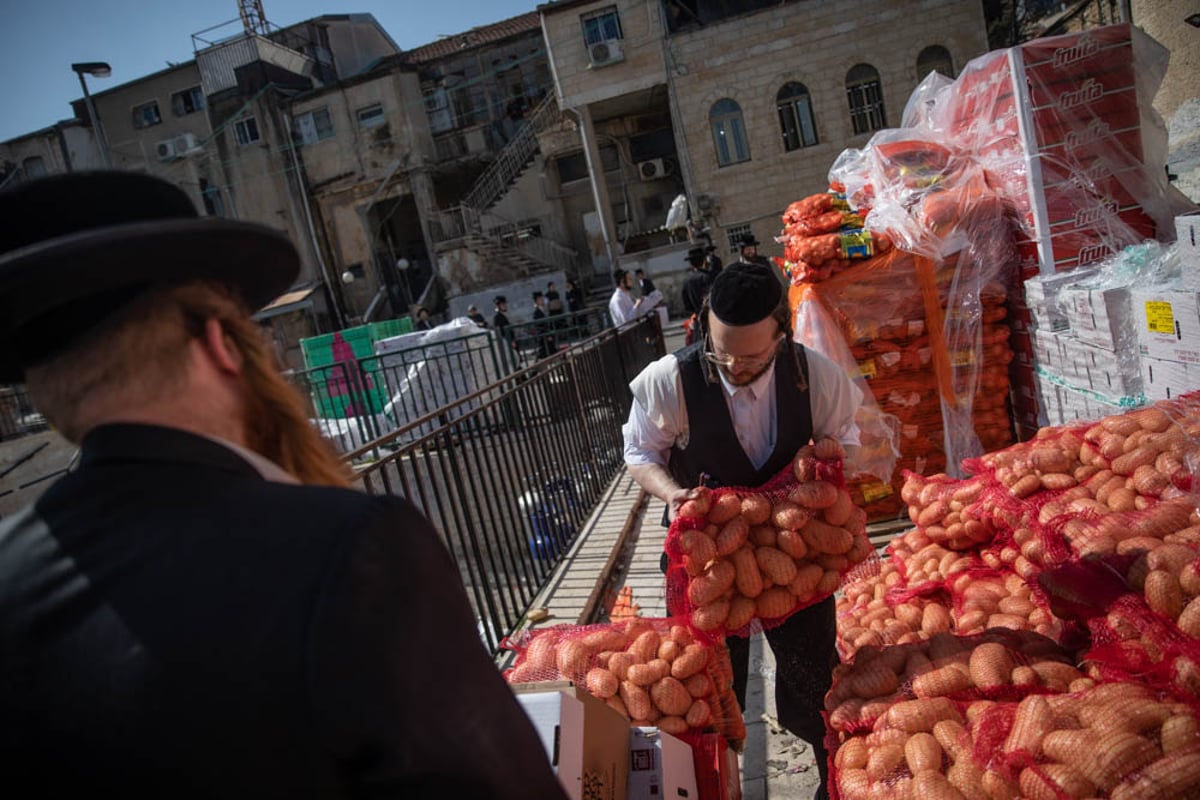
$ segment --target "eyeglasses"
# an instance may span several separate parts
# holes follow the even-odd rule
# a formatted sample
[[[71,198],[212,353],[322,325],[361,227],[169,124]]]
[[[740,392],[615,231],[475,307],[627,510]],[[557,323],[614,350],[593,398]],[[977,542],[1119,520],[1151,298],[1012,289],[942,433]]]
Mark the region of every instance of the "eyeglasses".
[[[712,349],[711,339],[707,334],[704,355],[705,359],[710,363],[720,367],[731,368],[737,365],[753,370],[768,367],[775,358],[775,352],[784,338],[784,334],[780,334],[765,353],[770,353],[770,356],[747,357],[724,355],[715,353]]]

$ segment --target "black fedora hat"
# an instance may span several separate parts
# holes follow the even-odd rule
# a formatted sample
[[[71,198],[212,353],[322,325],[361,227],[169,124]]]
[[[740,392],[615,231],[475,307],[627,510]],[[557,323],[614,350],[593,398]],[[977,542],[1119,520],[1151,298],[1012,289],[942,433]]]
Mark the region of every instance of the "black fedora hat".
[[[687,262],[703,261],[706,256],[706,250],[702,247],[693,247],[688,250],[684,260]]]
[[[746,233],[741,236],[739,240],[739,248],[751,246],[758,247],[760,244],[753,233]]]
[[[251,310],[259,309],[288,288],[299,272],[299,257],[285,234],[264,226],[214,217],[200,217],[184,191],[157,177],[135,172],[99,171],[56,175],[24,183],[0,193],[0,351],[0,381],[20,380],[26,367],[48,357],[88,331],[146,289],[203,280],[219,282],[236,292]]]

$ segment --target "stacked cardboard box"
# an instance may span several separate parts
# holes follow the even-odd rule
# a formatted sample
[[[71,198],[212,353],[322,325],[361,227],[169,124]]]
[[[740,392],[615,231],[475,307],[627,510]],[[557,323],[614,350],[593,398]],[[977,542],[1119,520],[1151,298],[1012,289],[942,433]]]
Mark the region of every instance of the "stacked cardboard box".
[[[1200,388],[1200,213],[1176,218],[1177,248],[1181,277],[1179,284],[1171,286],[1138,288],[1131,295],[1142,377],[1147,397],[1150,401],[1175,398],[1180,394]]]
[[[1125,247],[1151,237],[1171,220],[1172,192],[1154,155],[1159,144],[1144,121],[1153,118],[1151,103],[1165,68],[1166,50],[1130,25],[1116,25],[1032,42],[974,60],[963,72],[943,108],[943,125],[961,145],[989,162],[992,180],[1023,215],[1027,232],[1018,242],[1022,277],[1051,276],[1108,258]],[[1014,420],[1019,438],[1027,438],[1048,420],[1050,408],[1039,408],[1037,395],[1044,395],[1032,365],[1020,356],[1033,350],[1030,331],[1059,331],[1064,321],[1033,292],[1026,291],[1027,307],[1014,303],[1012,347],[1018,356],[1012,369]],[[1102,397],[1113,398],[1131,376],[1129,359],[1116,363],[1100,354]],[[1100,313],[1093,328],[1082,321],[1076,339],[1109,351],[1108,335],[1100,326],[1114,321]],[[1067,397],[1070,412],[1082,409],[1088,402],[1076,393]],[[1090,371],[1080,388],[1095,391]],[[1056,319],[1034,319],[1041,313]]]

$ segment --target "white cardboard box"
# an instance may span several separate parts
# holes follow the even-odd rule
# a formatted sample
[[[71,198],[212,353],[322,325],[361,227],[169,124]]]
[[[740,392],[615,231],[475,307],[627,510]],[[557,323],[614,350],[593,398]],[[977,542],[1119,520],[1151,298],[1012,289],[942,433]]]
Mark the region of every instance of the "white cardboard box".
[[[1195,291],[1163,288],[1152,288],[1134,292],[1135,322],[1139,351],[1143,357],[1200,364],[1200,293]]]
[[[691,746],[672,735],[652,727],[630,728],[629,743],[629,759],[628,800],[662,800],[666,798],[698,798],[698,792],[695,765]]]
[[[625,800],[628,787],[629,759],[629,722],[605,703],[567,682],[513,685],[513,691],[537,731],[551,764],[567,794],[573,800]]]
[[[1200,365],[1149,358],[1141,358],[1141,368],[1145,395],[1149,402],[1174,398],[1182,394],[1200,389]]]
[[[1071,286],[1063,289],[1062,293],[1068,308],[1068,316],[1072,333],[1078,340],[1110,350],[1134,346],[1136,341],[1132,308],[1131,291],[1127,286],[1108,289],[1091,289],[1081,286]]]
[[[1138,396],[1143,392],[1139,353],[1135,348],[1129,347],[1114,351],[1079,342],[1074,349],[1075,356],[1081,361],[1086,371],[1086,383],[1078,384],[1106,397],[1116,399]]]
[[[1177,248],[1181,267],[1183,287],[1195,291],[1200,291],[1200,212],[1183,215],[1175,217],[1175,223],[1177,235]]]
[[[1074,271],[1032,278],[1024,282],[1025,299],[1035,328],[1046,331],[1055,331],[1066,330],[1069,326],[1069,322],[1058,296],[1063,287],[1084,279],[1094,274],[1095,270],[1076,270]]]

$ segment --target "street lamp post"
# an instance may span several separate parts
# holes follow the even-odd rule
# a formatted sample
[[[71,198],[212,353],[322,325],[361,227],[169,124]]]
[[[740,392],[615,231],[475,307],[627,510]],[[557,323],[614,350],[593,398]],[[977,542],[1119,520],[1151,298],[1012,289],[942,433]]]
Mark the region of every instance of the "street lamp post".
[[[106,138],[85,80],[84,75],[89,74],[95,77],[107,77],[111,75],[111,66],[105,62],[83,62],[71,64],[71,69],[77,74],[82,88],[89,117],[98,140],[104,165],[110,169],[112,165]]]

